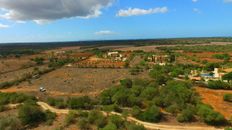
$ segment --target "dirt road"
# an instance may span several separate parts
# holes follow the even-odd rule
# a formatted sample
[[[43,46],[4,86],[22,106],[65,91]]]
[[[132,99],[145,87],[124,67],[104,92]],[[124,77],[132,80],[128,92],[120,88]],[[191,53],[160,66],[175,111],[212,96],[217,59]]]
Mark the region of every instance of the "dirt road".
[[[135,122],[135,123],[143,125],[145,128],[153,130],[224,130],[220,128],[217,128],[209,126],[192,126],[182,125],[184,126],[179,125],[179,126],[158,124],[145,122],[139,120],[132,117],[127,117],[127,119],[128,121]],[[46,103],[42,102],[38,102],[36,103],[40,106],[45,110],[50,110],[52,112],[59,114],[66,114],[71,110],[65,109],[57,109],[53,107],[52,107]],[[122,114],[114,112],[112,112],[108,114],[123,116],[122,115]],[[104,112],[102,113],[105,115],[108,113]]]

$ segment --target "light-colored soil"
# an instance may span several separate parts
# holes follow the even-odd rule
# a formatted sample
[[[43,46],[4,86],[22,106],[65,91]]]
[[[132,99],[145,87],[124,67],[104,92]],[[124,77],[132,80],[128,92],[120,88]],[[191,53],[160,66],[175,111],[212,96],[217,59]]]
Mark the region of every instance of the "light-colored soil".
[[[203,102],[210,105],[217,111],[224,115],[227,119],[230,119],[232,116],[232,103],[227,102],[223,100],[223,98],[224,94],[228,94],[226,93],[232,94],[232,90],[216,90],[205,88],[200,87],[196,87],[196,91],[199,93],[202,98]]]
[[[47,89],[46,95],[57,96],[80,96],[84,95],[95,96],[105,89],[118,84],[121,79],[128,78],[134,79],[137,78],[149,78],[149,77],[146,72],[140,74],[136,76],[133,76],[130,74],[128,69],[103,69],[97,68],[99,69],[81,68],[64,68],[66,67],[59,69],[46,74],[42,76],[38,79],[35,79],[31,81],[32,84],[27,83],[29,82],[24,82],[18,85],[19,86],[14,86],[8,89],[1,90],[1,91],[8,92],[18,92],[35,93],[41,95],[39,91],[39,87],[43,86]]]

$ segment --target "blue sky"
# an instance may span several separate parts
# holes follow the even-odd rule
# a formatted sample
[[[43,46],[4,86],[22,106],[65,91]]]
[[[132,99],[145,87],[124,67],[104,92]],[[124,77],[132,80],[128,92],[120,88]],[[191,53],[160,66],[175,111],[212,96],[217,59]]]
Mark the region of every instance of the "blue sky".
[[[51,1],[49,2],[40,2],[37,0],[13,0],[10,2],[6,0],[0,0],[0,42],[30,42],[59,41],[99,40],[118,39],[129,39],[152,38],[194,37],[228,36],[232,36],[232,0],[66,0],[65,4],[55,6],[55,0],[40,0],[43,1]],[[60,12],[57,10],[64,10],[69,12]],[[33,7],[31,8],[25,9],[25,7]],[[50,10],[46,12],[48,7]],[[39,6],[46,7],[41,9],[42,8]]]

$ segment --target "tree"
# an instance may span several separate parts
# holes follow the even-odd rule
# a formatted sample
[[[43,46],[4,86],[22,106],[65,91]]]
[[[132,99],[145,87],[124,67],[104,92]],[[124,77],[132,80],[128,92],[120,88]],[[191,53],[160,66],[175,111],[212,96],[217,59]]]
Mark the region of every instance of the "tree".
[[[229,83],[232,79],[232,72],[231,72],[227,74],[225,74],[222,78],[223,80],[227,80]]]
[[[190,109],[186,109],[182,111],[177,117],[178,122],[191,122],[194,118],[194,114],[196,113],[192,112],[194,111]]]
[[[38,106],[30,104],[27,103],[27,104],[22,105],[19,109],[18,114],[20,121],[21,119],[22,124],[27,125],[34,125],[46,120],[46,116],[44,112],[43,114],[43,112]]]
[[[99,130],[118,130],[117,127],[114,123],[110,122],[103,128]]]
[[[153,122],[159,122],[161,120],[162,116],[162,115],[159,108],[156,106],[154,105],[152,106],[144,111],[144,112],[141,113],[138,118],[144,121]]]
[[[197,113],[204,122],[210,125],[221,125],[225,124],[226,121],[223,115],[217,112],[215,112],[211,106],[203,104],[198,104],[197,108],[197,110],[198,108]]]
[[[130,79],[123,79],[125,80],[121,80],[120,83],[123,87],[130,88],[132,87],[132,80]]]
[[[44,58],[40,57],[36,57],[35,59],[32,60],[38,65],[40,65],[44,64]]]
[[[72,109],[90,109],[94,106],[92,104],[92,100],[87,96],[82,96],[84,97],[72,98],[68,99],[68,107]]]

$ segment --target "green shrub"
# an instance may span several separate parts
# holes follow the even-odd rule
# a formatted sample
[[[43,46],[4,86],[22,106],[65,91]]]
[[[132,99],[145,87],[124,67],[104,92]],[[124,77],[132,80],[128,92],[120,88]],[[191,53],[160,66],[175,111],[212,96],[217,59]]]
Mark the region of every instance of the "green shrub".
[[[194,119],[194,115],[195,113],[190,109],[186,109],[182,111],[177,117],[178,122],[190,122]]]
[[[68,99],[67,103],[69,108],[74,109],[92,109],[93,108],[93,104],[91,103],[93,103],[91,99],[87,96],[83,96],[85,97],[72,98]]]
[[[214,111],[213,108],[207,105],[203,104],[198,104],[197,107],[198,111],[197,109],[197,113],[204,122],[210,125],[221,125],[225,124],[226,121],[223,115],[219,113]]]
[[[125,80],[121,80],[120,83],[123,87],[130,88],[132,87],[132,83],[133,84],[131,79],[123,79]]]
[[[118,130],[117,127],[114,123],[110,122],[103,128],[99,130]]]
[[[36,101],[36,98],[32,96],[24,95],[26,94],[14,93],[1,93],[0,91],[0,103],[1,105],[5,105],[10,103],[13,104],[20,103],[24,102],[28,100],[32,100]]]
[[[56,117],[56,114],[50,111],[45,111],[46,121],[47,126],[48,125],[52,125]]]
[[[87,119],[83,118],[82,118],[78,120],[78,127],[82,130],[89,130],[90,129],[90,125]]]
[[[127,123],[126,127],[127,129],[128,130],[146,130],[144,126],[140,125],[138,125],[131,123]]]
[[[138,116],[139,119],[144,121],[153,122],[159,122],[161,120],[162,116],[162,115],[159,108],[157,106],[153,106],[147,109]]]
[[[232,102],[232,94],[225,94],[223,98],[224,100],[225,101]]]
[[[6,111],[4,110],[6,109],[4,105],[0,105],[0,112]]]
[[[229,84],[222,81],[209,81],[208,84],[208,88],[215,89],[224,89],[228,90],[232,89],[232,86]]]
[[[118,129],[119,129],[124,127],[124,122],[125,122],[120,116],[116,115],[111,115],[109,118],[109,122],[111,122],[116,125]]]
[[[101,112],[97,111],[91,111],[88,116],[88,121],[90,124],[94,124],[99,128],[103,128],[107,123],[107,121],[105,117]]]
[[[23,123],[21,124],[28,125],[33,125],[37,124],[46,120],[46,116],[45,114],[38,106],[30,104],[25,104],[21,106],[20,107],[18,112],[18,116],[20,120]]]
[[[1,117],[0,120],[0,130],[22,130],[23,128],[23,127],[18,119],[14,116],[8,116],[6,117]]]
[[[69,111],[68,115],[65,117],[65,122],[64,120],[65,126],[69,126],[71,124],[75,122],[75,118],[77,117],[77,113],[73,111]]]

